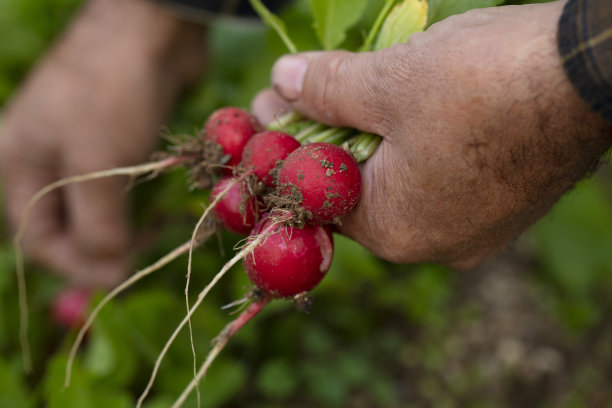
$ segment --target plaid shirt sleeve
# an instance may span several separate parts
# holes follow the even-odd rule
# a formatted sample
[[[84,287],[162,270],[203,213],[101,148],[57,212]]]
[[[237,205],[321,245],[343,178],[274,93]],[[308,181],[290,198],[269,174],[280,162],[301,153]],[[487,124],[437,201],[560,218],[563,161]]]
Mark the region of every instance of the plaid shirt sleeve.
[[[597,112],[606,120],[612,122],[612,0],[569,0],[564,9],[559,23],[558,36],[558,45],[563,65],[567,75],[582,98]]]

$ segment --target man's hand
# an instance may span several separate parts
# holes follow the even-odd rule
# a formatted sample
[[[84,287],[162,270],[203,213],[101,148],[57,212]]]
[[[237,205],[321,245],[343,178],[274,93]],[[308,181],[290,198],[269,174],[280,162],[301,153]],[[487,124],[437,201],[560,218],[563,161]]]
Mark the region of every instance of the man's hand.
[[[308,116],[331,125],[354,127],[384,136],[382,144],[362,168],[362,196],[356,209],[344,219],[340,230],[383,258],[397,262],[437,262],[458,268],[473,267],[503,248],[548,211],[564,192],[596,165],[600,157],[612,142],[611,129],[579,99],[563,73],[556,43],[557,24],[564,1],[540,5],[514,6],[476,10],[440,22],[425,32],[413,35],[407,43],[374,53],[354,54],[343,52],[309,53],[280,58],[273,71],[272,80],[276,93],[267,90],[254,99],[253,110],[263,120],[270,120],[274,108],[287,103]]]
[[[152,2],[143,0],[92,0],[85,7],[69,29],[29,77],[6,111],[0,138],[0,167],[9,221],[15,227],[19,222],[26,203],[36,191],[59,178],[104,169],[135,164],[146,159],[156,143],[161,122],[166,118],[180,89],[200,71],[203,55],[203,33],[201,28],[181,22],[166,14]],[[23,242],[29,254],[76,284],[88,286],[109,287],[120,281],[129,270],[130,230],[126,215],[126,179],[113,178],[73,185],[48,195],[34,207]]]

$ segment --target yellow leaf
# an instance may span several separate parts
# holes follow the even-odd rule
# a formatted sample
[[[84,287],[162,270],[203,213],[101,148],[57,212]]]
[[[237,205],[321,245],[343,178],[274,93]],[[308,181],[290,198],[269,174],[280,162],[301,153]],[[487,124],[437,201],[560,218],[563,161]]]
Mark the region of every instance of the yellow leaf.
[[[427,22],[428,4],[426,0],[403,0],[393,8],[385,20],[378,35],[374,48],[376,50],[387,48],[394,44],[406,42],[410,35],[424,30]]]

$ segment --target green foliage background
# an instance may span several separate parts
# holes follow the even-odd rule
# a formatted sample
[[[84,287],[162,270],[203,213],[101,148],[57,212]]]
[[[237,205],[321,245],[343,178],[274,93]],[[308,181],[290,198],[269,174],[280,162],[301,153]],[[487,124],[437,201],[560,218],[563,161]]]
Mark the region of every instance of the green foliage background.
[[[612,397],[608,388],[612,358],[612,192],[608,167],[594,179],[582,183],[559,203],[552,213],[521,238],[519,247],[478,272],[456,273],[435,265],[394,265],[379,260],[348,239],[337,236],[334,263],[324,282],[314,291],[315,302],[311,315],[300,314],[288,302],[275,302],[235,337],[219,358],[201,387],[204,407],[375,407],[612,406]],[[151,277],[107,307],[97,321],[77,362],[71,387],[61,393],[66,353],[75,337],[49,322],[49,301],[64,284],[35,265],[28,265],[31,337],[36,372],[26,376],[20,361],[14,256],[5,224],[0,227],[0,407],[131,407],[146,382],[156,355],[184,312],[183,290],[187,259],[182,258]],[[222,20],[213,25],[210,35],[212,65],[200,84],[184,97],[169,128],[176,132],[194,132],[215,108],[226,105],[248,106],[254,94],[267,85],[272,62],[287,50],[275,34],[260,24]],[[487,305],[475,290],[485,277],[502,274],[507,257],[519,270],[521,286],[529,299],[527,311],[552,333],[540,339],[541,329],[531,332],[530,344],[545,345],[563,357],[564,365],[542,380],[528,382],[518,366],[508,365],[494,375],[484,361],[495,360],[495,343],[485,341],[479,350],[468,349],[466,339],[473,328],[489,325]],[[26,73],[67,23],[79,5],[80,0],[0,0],[0,105],[5,104]],[[176,172],[137,188],[134,193],[135,222],[140,233],[154,243],[138,251],[136,266],[146,266],[188,238],[207,194],[187,191],[183,174]],[[241,268],[237,268],[212,294],[192,321],[199,360],[207,353],[210,341],[232,317],[219,307],[241,297],[249,285]],[[165,360],[147,408],[167,407],[192,377],[192,358],[187,335],[183,333]],[[307,0],[294,1],[281,15],[300,50],[319,48]],[[192,288],[202,288],[223,263],[219,245],[214,240],[195,253]],[[431,0],[430,22],[476,7],[500,5],[500,0]],[[356,49],[383,1],[364,1],[364,14],[342,42],[343,48]],[[237,237],[225,233],[219,244],[228,255]],[[187,405],[196,406],[193,397]]]

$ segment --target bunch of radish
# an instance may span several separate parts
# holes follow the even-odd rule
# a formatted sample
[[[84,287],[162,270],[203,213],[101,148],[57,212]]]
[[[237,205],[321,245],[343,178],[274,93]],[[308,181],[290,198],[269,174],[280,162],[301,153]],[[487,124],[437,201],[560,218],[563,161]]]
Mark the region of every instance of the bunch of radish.
[[[219,144],[224,153],[224,163],[231,164],[232,174],[227,176],[228,167],[224,167],[222,173],[227,174],[215,184],[211,192],[211,201],[215,203],[214,212],[221,224],[230,231],[249,235],[248,241],[261,240],[244,258],[244,267],[255,288],[251,295],[259,303],[264,304],[273,298],[294,298],[301,301],[307,299],[306,294],[318,284],[328,271],[333,254],[333,240],[330,225],[339,222],[342,217],[353,209],[358,202],[361,183],[359,168],[351,152],[331,143],[308,143],[303,145],[290,134],[275,130],[256,130],[260,127],[248,112],[229,106],[214,112],[204,126],[204,140]]]
[[[289,115],[275,124],[276,130],[264,130],[248,112],[229,106],[213,113],[204,126],[203,138],[209,148],[222,150],[217,175],[221,178],[212,186],[210,207],[219,223],[225,228],[238,234],[249,234],[241,251],[228,262],[220,274],[236,261],[242,258],[246,272],[255,288],[245,298],[253,302],[215,338],[215,346],[199,372],[194,372],[193,388],[205,373],[212,360],[233,334],[251,319],[271,300],[279,298],[293,299],[300,307],[307,308],[310,303],[309,293],[323,278],[329,269],[333,255],[333,239],[331,226],[337,223],[358,204],[361,180],[358,164],[350,149],[363,139],[363,135],[348,129],[331,129],[303,119],[297,115]],[[279,130],[280,127],[299,129],[295,134],[298,138]],[[195,310],[207,292],[206,288],[192,306]],[[188,315],[179,328],[188,323],[192,310],[187,299]],[[309,142],[314,140],[331,140],[344,145],[322,142]],[[192,390],[188,386],[182,398]],[[377,143],[375,138],[371,144],[375,147]]]
[[[217,142],[228,156],[227,163],[234,164],[234,175],[222,178],[212,189],[212,200],[225,191],[225,195],[218,201],[214,210],[224,227],[237,233],[250,233],[252,238],[263,233],[268,236],[245,258],[245,269],[261,295],[270,298],[291,297],[311,290],[323,277],[330,266],[333,250],[332,234],[328,224],[337,222],[358,203],[361,182],[359,168],[351,153],[332,143],[314,143],[303,145],[291,135],[283,132],[267,130],[256,133],[257,125],[247,112],[231,107],[216,111],[205,124],[205,139]]]
[[[158,357],[149,382],[137,405],[141,405],[150,390],[164,356],[181,329],[190,323],[190,318],[209,292],[231,267],[241,260],[254,287],[239,303],[252,302],[235,320],[228,324],[215,340],[213,348],[199,370],[194,369],[194,379],[174,405],[179,406],[198,383],[216,356],[235,333],[256,315],[269,301],[281,298],[293,300],[301,309],[307,310],[311,302],[308,294],[323,278],[330,267],[333,255],[333,239],[331,227],[337,223],[358,204],[361,184],[360,171],[353,152],[365,158],[365,152],[373,152],[379,141],[378,137],[361,133],[355,130],[330,128],[308,120],[294,113],[285,116],[265,129],[246,111],[233,107],[227,107],[214,112],[206,122],[199,138],[201,148],[184,146],[177,149],[183,155],[174,160],[188,157],[187,166],[191,166],[193,180],[197,185],[212,184],[210,203],[195,228],[190,242],[186,294],[187,315],[177,327]],[[219,227],[248,236],[238,251],[199,294],[192,305],[188,299],[191,272],[191,254],[194,247]],[[202,184],[205,175],[193,169],[205,169],[209,180]],[[194,165],[194,155],[196,164],[206,160],[206,166]]]

